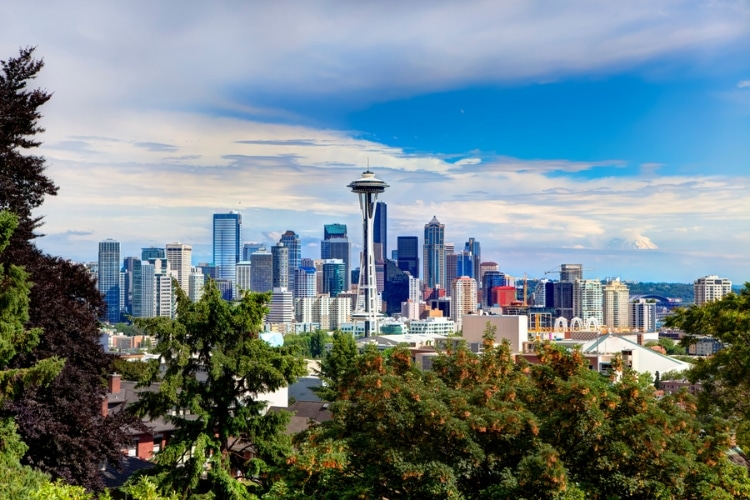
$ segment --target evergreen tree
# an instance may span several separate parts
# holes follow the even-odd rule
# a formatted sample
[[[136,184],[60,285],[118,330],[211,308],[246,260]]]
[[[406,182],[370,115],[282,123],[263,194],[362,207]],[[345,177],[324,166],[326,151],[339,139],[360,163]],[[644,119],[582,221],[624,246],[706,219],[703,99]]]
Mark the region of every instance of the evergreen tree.
[[[305,373],[304,361],[286,347],[272,347],[258,336],[271,294],[246,294],[236,306],[224,300],[214,281],[208,281],[200,301],[192,303],[177,285],[177,320],[158,318],[137,320],[137,324],[159,340],[156,349],[167,367],[163,374],[154,369],[143,385],[160,382],[159,392],[144,392],[134,410],[139,416],[162,417],[176,426],[177,431],[163,451],[156,456],[156,479],[163,493],[175,491],[182,496],[190,495],[234,499],[250,498],[253,491],[261,492],[267,487],[272,469],[284,463],[291,450],[289,437],[284,434],[289,418],[288,413],[266,412],[267,403],[259,398],[262,394],[277,391]]]

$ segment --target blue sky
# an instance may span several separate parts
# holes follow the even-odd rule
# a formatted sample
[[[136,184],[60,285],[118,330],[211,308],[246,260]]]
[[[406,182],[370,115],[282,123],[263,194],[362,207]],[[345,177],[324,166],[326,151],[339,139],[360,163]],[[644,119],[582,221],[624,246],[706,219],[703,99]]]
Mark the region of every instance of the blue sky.
[[[482,242],[483,260],[496,261],[509,275],[538,277],[563,262],[583,263],[589,278],[619,276],[627,280],[688,282],[707,274],[718,274],[739,283],[750,279],[750,83],[750,4],[746,1],[665,1],[601,2],[574,0],[565,2],[238,2],[99,3],[14,2],[0,6],[0,60],[15,54],[19,46],[34,45],[47,64],[38,83],[56,94],[44,110],[44,153],[61,192],[38,210],[47,220],[39,245],[49,252],[82,261],[96,260],[97,241],[110,237],[122,241],[124,255],[137,255],[140,247],[179,241],[193,245],[195,262],[210,260],[211,213],[235,208],[244,214],[244,240],[273,242],[288,228],[302,234],[305,256],[318,257],[323,223],[348,223],[352,241],[360,243],[357,201],[345,186],[369,164],[392,187],[380,198],[389,204],[389,235],[393,249],[397,235],[420,235],[433,215],[446,225],[446,239],[461,247],[470,236]]]

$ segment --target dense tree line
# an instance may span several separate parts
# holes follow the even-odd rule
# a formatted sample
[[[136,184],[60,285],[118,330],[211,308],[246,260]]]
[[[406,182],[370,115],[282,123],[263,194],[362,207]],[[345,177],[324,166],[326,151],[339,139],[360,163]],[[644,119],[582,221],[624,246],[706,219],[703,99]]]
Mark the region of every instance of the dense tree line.
[[[727,421],[717,418],[699,420],[694,399],[685,393],[658,399],[649,380],[621,367],[618,375],[607,379],[589,369],[578,351],[569,352],[549,344],[538,345],[540,365],[515,362],[507,345],[492,346],[492,331],[488,331],[483,353],[477,355],[462,347],[439,356],[428,373],[414,368],[408,349],[396,349],[387,360],[376,348],[351,357],[351,342],[339,338],[335,341],[347,355],[328,374],[334,401],[334,419],[300,437],[289,467],[269,498],[749,498],[750,490],[747,470],[730,462],[725,454],[731,442]]]

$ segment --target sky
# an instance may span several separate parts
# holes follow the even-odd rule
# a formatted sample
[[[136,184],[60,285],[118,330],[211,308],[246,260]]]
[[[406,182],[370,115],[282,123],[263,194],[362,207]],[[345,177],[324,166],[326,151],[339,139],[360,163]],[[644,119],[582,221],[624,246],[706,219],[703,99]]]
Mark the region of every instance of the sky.
[[[45,222],[38,245],[49,253],[82,262],[96,260],[99,240],[119,239],[123,256],[138,256],[141,248],[179,241],[193,245],[193,262],[211,262],[212,213],[239,210],[243,215],[243,240],[273,244],[286,229],[302,237],[303,257],[319,258],[324,223],[346,223],[356,253],[362,241],[358,201],[346,186],[368,168],[391,186],[379,198],[388,204],[389,249],[396,249],[396,236],[420,236],[434,215],[445,227],[445,238],[460,250],[470,236],[480,241],[483,261],[495,261],[508,275],[556,278],[552,271],[563,263],[582,263],[585,278],[687,282],[712,273],[740,283],[750,280],[750,2],[661,0],[606,2],[591,0],[545,1],[275,1],[56,2],[42,1],[0,3],[0,60],[17,55],[19,47],[33,46],[46,64],[35,84],[55,94],[43,108],[41,152],[60,191],[37,210]]]

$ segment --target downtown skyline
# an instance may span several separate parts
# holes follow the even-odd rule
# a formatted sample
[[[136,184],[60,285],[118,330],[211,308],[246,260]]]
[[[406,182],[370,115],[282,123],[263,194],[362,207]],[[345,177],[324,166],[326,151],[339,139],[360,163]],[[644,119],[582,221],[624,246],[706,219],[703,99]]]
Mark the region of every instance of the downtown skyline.
[[[97,243],[110,237],[122,243],[122,256],[139,255],[140,248],[179,241],[192,245],[194,262],[211,262],[211,214],[236,210],[243,214],[243,240],[273,244],[289,228],[300,234],[303,256],[318,256],[323,224],[339,223],[358,228],[358,204],[346,186],[368,166],[392,188],[380,199],[388,204],[388,248],[396,248],[396,236],[420,236],[433,215],[445,226],[445,241],[461,246],[471,236],[481,242],[483,260],[494,260],[508,275],[537,277],[566,261],[584,263],[588,278],[620,276],[625,280],[690,282],[709,273],[725,276],[737,284],[750,279],[750,105],[750,6],[745,2],[655,2],[603,5],[577,1],[561,5],[465,3],[363,4],[227,3],[217,7],[188,2],[154,5],[60,5],[48,2],[0,6],[0,60],[13,56],[20,46],[33,45],[46,64],[36,84],[55,94],[43,108],[44,145],[37,151],[48,159],[48,174],[61,188],[35,213],[45,217],[38,245],[47,252],[81,262],[96,260]],[[361,247],[361,234],[350,230],[353,249]]]

